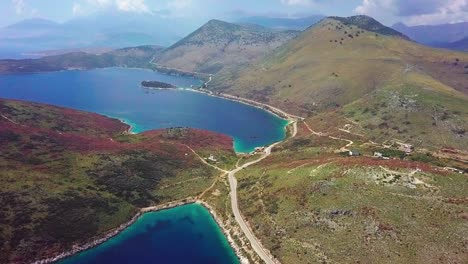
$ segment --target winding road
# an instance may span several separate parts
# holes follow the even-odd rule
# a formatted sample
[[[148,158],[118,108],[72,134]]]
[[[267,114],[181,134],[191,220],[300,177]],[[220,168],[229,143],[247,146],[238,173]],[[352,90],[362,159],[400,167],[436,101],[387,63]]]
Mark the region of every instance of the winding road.
[[[270,264],[275,264],[277,263],[271,255],[263,246],[259,240],[257,239],[245,220],[243,218],[240,212],[238,204],[237,191],[237,180],[235,176],[236,173],[244,169],[261,161],[270,156],[273,148],[282,142],[278,142],[271,145],[265,149],[265,153],[258,159],[254,161],[249,162],[229,172],[228,175],[229,183],[231,191],[230,193],[232,209],[235,219],[239,225],[241,229],[251,244],[251,245],[254,250],[265,263]],[[297,122],[293,122],[293,130],[292,137],[295,137],[297,134]]]

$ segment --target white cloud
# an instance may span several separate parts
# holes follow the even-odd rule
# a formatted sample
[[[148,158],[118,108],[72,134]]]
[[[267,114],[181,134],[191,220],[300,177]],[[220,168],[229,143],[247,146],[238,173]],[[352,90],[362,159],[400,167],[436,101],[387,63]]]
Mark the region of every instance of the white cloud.
[[[88,2],[89,3],[96,6],[102,7],[106,7],[111,5],[112,4],[112,0],[87,0]]]
[[[17,15],[21,15],[25,12],[26,6],[25,2],[22,0],[12,0],[12,3],[15,9],[15,11]]]
[[[311,5],[312,1],[310,0],[281,0],[281,3],[285,5],[294,6],[307,6]]]
[[[354,11],[359,14],[364,14],[380,18],[392,16],[397,19],[401,20],[407,24],[411,25],[430,24],[453,23],[468,20],[468,0],[364,0]]]
[[[147,13],[151,13],[150,9],[149,9],[144,0],[81,0],[81,1],[73,3],[72,10],[75,15],[81,15],[93,12],[93,10],[114,9],[125,12]]]
[[[73,15],[79,15],[83,14],[83,9],[81,5],[81,4],[75,2],[74,4],[73,2],[73,6],[72,9]]]
[[[144,0],[115,0],[115,3],[118,9],[122,11],[130,12],[149,13],[150,11]]]

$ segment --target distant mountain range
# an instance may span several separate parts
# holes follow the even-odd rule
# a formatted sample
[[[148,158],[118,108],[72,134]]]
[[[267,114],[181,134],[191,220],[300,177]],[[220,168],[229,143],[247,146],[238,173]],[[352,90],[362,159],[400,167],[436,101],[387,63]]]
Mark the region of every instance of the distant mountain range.
[[[35,53],[47,50],[68,49],[99,47],[121,48],[145,45],[154,45],[169,46],[179,40],[197,27],[196,23],[179,19],[162,18],[158,16],[141,14],[137,15],[123,14],[115,12],[113,13],[99,14],[78,18],[62,23],[57,23],[53,21],[42,19],[29,19],[0,29],[0,58],[23,58],[24,53]],[[168,23],[172,27],[167,27]]]
[[[300,18],[279,18],[273,17],[259,16],[245,17],[238,20],[235,22],[242,24],[254,24],[273,29],[286,30],[297,30],[301,31],[306,29],[311,26],[323,19],[326,16],[318,15],[306,17]]]
[[[402,23],[398,23],[392,26],[392,28],[403,33],[408,36],[415,41],[429,46],[447,48],[457,50],[467,50],[468,48],[467,41],[462,40],[468,37],[468,22],[461,22],[463,23],[448,24],[434,25],[412,26],[408,26]]]
[[[450,43],[444,43],[436,44],[435,46],[442,48],[443,48],[468,52],[468,37],[466,37],[462,39],[461,40]]]
[[[83,52],[75,52],[58,55],[44,57],[37,59],[11,60],[0,60],[0,73],[36,72],[40,72],[55,71],[71,69],[88,69],[112,67],[136,67],[145,68],[150,67],[149,62],[163,50],[163,48],[158,46],[137,46],[139,47],[124,48],[111,51],[100,54],[95,54]]]

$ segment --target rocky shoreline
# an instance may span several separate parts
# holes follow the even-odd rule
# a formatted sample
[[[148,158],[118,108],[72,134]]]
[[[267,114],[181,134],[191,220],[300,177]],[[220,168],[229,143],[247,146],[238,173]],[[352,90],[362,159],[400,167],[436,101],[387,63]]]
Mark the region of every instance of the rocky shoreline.
[[[238,245],[234,241],[230,235],[228,230],[223,223],[214,210],[210,205],[203,201],[191,197],[182,200],[170,202],[165,204],[140,209],[128,222],[122,224],[105,235],[90,242],[80,245],[72,246],[74,247],[53,257],[48,258],[32,262],[34,264],[43,264],[54,263],[82,252],[98,246],[104,243],[119,234],[137,221],[145,213],[161,211],[170,209],[181,206],[196,203],[208,210],[227,239],[231,247],[232,247],[241,263],[245,264],[249,263],[248,259],[244,257]]]

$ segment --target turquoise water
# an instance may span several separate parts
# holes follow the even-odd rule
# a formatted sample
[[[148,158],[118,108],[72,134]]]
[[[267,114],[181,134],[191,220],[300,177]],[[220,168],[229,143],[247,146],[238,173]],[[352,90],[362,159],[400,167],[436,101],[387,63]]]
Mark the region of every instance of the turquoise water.
[[[157,212],[146,213],[135,223],[115,237],[97,247],[86,251],[59,262],[61,264],[102,263],[111,263],[115,264],[124,263],[165,263],[222,264],[239,263],[236,255],[209,212],[203,206],[196,204],[191,204]]]
[[[99,113],[124,120],[133,126],[133,132],[140,132],[153,129],[176,127],[190,127],[213,131],[229,135],[234,138],[234,147],[237,152],[250,152],[256,147],[271,144],[284,138],[287,121],[260,109],[247,105],[194,92],[182,90],[146,90],[140,87],[141,80],[156,80],[173,84],[182,87],[189,87],[193,85],[199,85],[200,81],[193,78],[166,75],[146,70],[114,68],[83,71],[69,71],[45,73],[0,75],[0,97],[18,99],[45,103]]]

